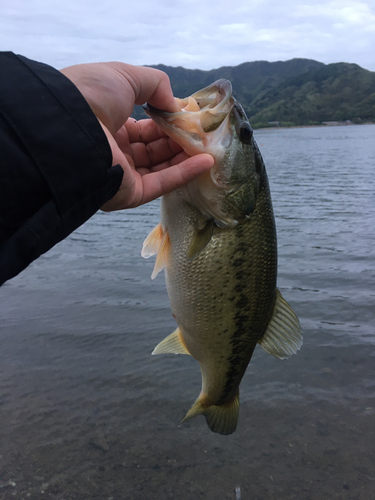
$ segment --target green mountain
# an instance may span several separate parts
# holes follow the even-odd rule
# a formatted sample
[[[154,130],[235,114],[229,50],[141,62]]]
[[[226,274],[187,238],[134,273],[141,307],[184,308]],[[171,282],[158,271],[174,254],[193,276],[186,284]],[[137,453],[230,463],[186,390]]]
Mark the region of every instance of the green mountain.
[[[350,120],[356,123],[375,121],[375,72],[368,71],[355,64],[341,63],[326,65],[317,61],[306,59],[293,59],[288,61],[271,63],[265,61],[247,62],[234,67],[223,67],[208,71],[196,70],[160,65],[154,67],[163,71],[169,75],[174,94],[179,97],[185,97],[221,78],[229,79],[232,83],[234,95],[243,105],[254,128],[271,125],[268,122],[280,122],[280,125],[300,125],[319,124],[326,121],[341,121]],[[142,108],[134,110],[133,116],[137,118],[144,117]]]
[[[339,63],[327,65],[297,76],[288,78],[282,83],[262,96],[257,96],[250,104],[246,104],[246,110],[250,116],[250,120],[255,124],[267,123],[271,121],[289,122],[295,125],[318,124],[325,121],[341,121],[350,120],[354,122],[364,122],[375,121],[375,72],[367,71],[355,64]]]

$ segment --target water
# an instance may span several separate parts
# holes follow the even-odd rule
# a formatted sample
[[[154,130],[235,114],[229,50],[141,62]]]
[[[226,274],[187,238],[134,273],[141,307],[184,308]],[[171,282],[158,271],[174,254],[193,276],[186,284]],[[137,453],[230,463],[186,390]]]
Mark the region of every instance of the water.
[[[100,213],[20,275],[0,288],[0,403],[0,500],[49,498],[58,500],[94,499],[123,500],[206,499],[279,500],[374,499],[375,361],[375,180],[375,125],[256,131],[256,137],[265,160],[270,181],[278,231],[279,251],[279,287],[302,321],[305,339],[301,352],[286,361],[279,361],[257,348],[241,386],[240,426],[232,437],[211,434],[202,416],[177,428],[177,424],[201,390],[198,364],[188,356],[149,356],[155,345],[175,328],[161,274],[151,283],[152,261],[140,258],[141,242],[159,220],[159,202],[127,212],[109,214]]]

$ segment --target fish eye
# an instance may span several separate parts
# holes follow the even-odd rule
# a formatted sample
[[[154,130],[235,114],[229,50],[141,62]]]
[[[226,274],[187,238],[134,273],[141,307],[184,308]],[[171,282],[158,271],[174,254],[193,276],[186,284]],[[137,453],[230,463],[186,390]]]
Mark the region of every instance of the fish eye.
[[[253,131],[249,123],[247,122],[242,122],[239,128],[239,138],[242,143],[246,144],[250,144],[253,136]]]

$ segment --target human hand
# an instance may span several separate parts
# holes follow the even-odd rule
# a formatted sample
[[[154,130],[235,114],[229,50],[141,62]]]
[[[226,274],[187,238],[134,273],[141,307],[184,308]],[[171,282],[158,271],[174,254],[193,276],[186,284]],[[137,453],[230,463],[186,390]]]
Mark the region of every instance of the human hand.
[[[135,207],[148,202],[176,189],[210,168],[215,162],[210,155],[202,154],[191,157],[182,152],[182,148],[166,136],[152,120],[147,119],[138,121],[129,118],[134,108],[134,104],[143,104],[148,101],[152,106],[166,111],[175,112],[180,110],[173,96],[168,77],[165,73],[151,68],[139,67],[117,62],[75,65],[61,70],[77,87],[85,98],[101,124],[111,147],[113,160],[112,165],[120,164],[124,171],[123,179],[118,193],[101,208],[107,211]]]

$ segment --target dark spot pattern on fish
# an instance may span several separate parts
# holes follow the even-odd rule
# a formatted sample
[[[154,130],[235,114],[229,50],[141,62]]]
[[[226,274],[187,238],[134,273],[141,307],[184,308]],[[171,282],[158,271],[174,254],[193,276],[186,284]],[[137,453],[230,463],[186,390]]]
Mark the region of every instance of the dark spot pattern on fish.
[[[225,404],[233,397],[251,358],[257,342],[265,331],[273,305],[276,279],[276,238],[274,225],[270,224],[267,233],[259,232],[259,227],[262,223],[261,218],[273,215],[265,206],[269,204],[268,183],[266,177],[262,181],[261,200],[252,216],[252,220],[244,223],[239,223],[235,230],[235,236],[232,249],[232,257],[229,261],[233,271],[232,293],[228,297],[234,307],[233,328],[231,333],[230,350],[226,359],[227,368],[224,387],[216,404]],[[270,266],[273,271],[265,276],[261,274],[264,265]]]
[[[236,303],[236,306],[240,309],[242,310],[249,306],[250,300],[248,296],[244,294],[240,294],[240,295]],[[240,286],[239,288],[241,288]]]
[[[274,307],[277,267],[276,233],[270,193],[264,164],[245,113],[240,105],[233,105],[234,112],[230,114],[225,126],[229,127],[233,140],[218,164],[219,179],[224,181],[224,190],[216,190],[209,179],[203,176],[202,186],[193,182],[188,189],[182,189],[164,196],[162,202],[163,221],[170,233],[172,253],[166,269],[167,284],[173,312],[194,357],[199,361],[202,371],[202,392],[206,406],[222,406],[222,408],[210,409],[210,417],[205,413],[208,425],[215,432],[226,434],[234,432],[238,409],[238,387],[250,361],[256,345],[266,330]],[[199,109],[210,105],[210,113],[202,112],[202,126],[204,130],[218,131],[217,125],[222,122],[220,114],[216,120],[208,119],[213,107],[224,101],[218,95],[222,93],[225,97],[230,90],[227,82],[220,80],[213,85],[216,96],[214,103],[212,88],[197,93],[195,98]],[[188,259],[192,236],[198,234],[204,244],[194,246],[194,258]],[[198,140],[196,127],[189,127],[189,142],[193,143]],[[233,422],[229,428],[223,424],[221,418],[226,413]],[[201,413],[193,406],[189,418]]]
[[[251,348],[251,352],[249,357],[249,346],[248,339],[246,334],[249,326],[249,314],[245,312],[248,308],[250,300],[248,296],[242,293],[235,297],[236,299],[235,306],[237,311],[234,318],[235,328],[230,342],[231,348],[231,353],[227,360],[229,367],[226,374],[226,382],[219,400],[216,404],[222,404],[226,401],[228,397],[232,395],[234,389],[238,384],[240,379],[241,379],[253,352],[255,345]],[[244,359],[247,362],[244,364]]]
[[[243,264],[243,258],[237,258],[232,261],[232,265],[235,267],[241,267]]]
[[[226,360],[230,367],[226,374],[226,383],[221,394],[220,398],[214,403],[218,405],[226,403],[228,398],[233,396],[233,392],[238,386],[239,381],[239,377],[242,378],[243,374],[246,369],[248,362],[244,367],[244,357],[245,351],[247,355],[246,358],[249,362],[253,352],[255,348],[255,344],[251,349],[249,353],[249,346],[243,342],[238,342],[233,346],[232,355]]]

